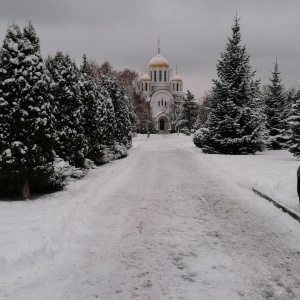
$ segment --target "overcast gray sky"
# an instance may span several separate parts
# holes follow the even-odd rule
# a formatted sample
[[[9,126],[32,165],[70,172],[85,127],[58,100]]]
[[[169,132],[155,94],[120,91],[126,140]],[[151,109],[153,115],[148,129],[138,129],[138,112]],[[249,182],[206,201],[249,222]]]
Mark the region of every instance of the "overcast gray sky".
[[[43,57],[59,50],[67,52],[80,64],[83,53],[100,64],[107,60],[118,70],[129,68],[139,72],[157,54],[157,39],[161,39],[161,53],[169,62],[174,74],[176,65],[184,83],[184,90],[188,89],[197,97],[201,97],[212,85],[212,79],[216,78],[216,64],[227,43],[227,37],[231,35],[231,28],[236,11],[240,18],[242,41],[251,57],[250,61],[253,70],[257,70],[256,79],[261,78],[261,84],[268,83],[277,57],[283,82],[286,88],[296,87],[300,76],[300,0],[294,0],[172,0],[46,0],[0,0],[0,34],[2,41],[6,32],[8,23],[14,21],[22,27],[27,20],[32,20],[40,40]]]

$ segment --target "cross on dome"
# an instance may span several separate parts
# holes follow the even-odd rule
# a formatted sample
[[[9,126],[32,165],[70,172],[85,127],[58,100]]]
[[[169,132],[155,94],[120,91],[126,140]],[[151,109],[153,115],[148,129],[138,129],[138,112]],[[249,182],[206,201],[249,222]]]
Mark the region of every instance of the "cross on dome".
[[[158,47],[157,56],[156,56],[150,60],[149,64],[149,68],[169,68],[169,63],[162,55],[161,57],[160,43],[160,39],[158,39]]]
[[[158,37],[158,51],[157,55],[160,55],[160,39]]]

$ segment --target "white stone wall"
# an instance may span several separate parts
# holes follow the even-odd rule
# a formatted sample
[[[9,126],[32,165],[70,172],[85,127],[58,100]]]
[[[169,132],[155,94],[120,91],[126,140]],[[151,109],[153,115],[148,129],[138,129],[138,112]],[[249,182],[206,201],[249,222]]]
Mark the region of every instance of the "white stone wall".
[[[150,103],[150,107],[152,108],[152,116],[153,118],[161,112],[168,112],[170,108],[170,105],[172,105],[174,101],[173,95],[168,91],[164,90],[161,90],[156,92],[152,95]]]

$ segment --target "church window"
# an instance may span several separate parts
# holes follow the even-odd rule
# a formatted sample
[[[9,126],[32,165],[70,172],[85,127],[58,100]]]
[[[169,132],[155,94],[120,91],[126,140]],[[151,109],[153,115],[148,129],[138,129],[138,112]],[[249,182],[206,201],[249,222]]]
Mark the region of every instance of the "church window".
[[[160,69],[159,74],[159,82],[163,81],[162,80],[162,71]]]
[[[166,102],[165,100],[165,107],[167,103]]]
[[[166,78],[166,71],[164,71],[164,81],[166,82],[167,81]]]
[[[158,101],[158,106],[160,106],[160,101]]]
[[[156,82],[156,71],[154,71],[154,82]]]
[[[177,83],[177,92],[179,89],[179,85]]]
[[[145,91],[147,91],[147,83],[145,83]]]
[[[153,77],[152,75],[152,71],[150,71],[150,75],[151,81],[153,80],[152,76]]]

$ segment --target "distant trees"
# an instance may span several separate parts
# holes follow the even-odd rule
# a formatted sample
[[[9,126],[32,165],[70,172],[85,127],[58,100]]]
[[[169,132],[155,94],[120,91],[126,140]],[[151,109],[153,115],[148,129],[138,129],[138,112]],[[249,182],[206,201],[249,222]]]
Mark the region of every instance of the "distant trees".
[[[246,53],[245,46],[240,46],[241,38],[239,20],[236,16],[232,28],[232,35],[228,40],[225,52],[221,53],[221,58],[218,62],[217,67],[218,80],[214,80],[208,113],[208,119],[204,127],[199,129],[194,136],[194,141],[195,145],[202,148],[203,152],[208,153],[241,154],[253,154],[258,151],[262,151],[264,144],[263,137],[264,121],[261,110],[257,109],[256,102],[259,95],[259,81],[253,79],[255,72],[251,71],[251,67],[249,61],[251,56]]]
[[[184,98],[184,102],[182,106],[182,110],[176,122],[176,127],[179,127],[189,133],[194,129],[195,129],[197,118],[197,109],[198,109],[196,101],[194,96],[188,89],[187,93]]]
[[[211,96],[211,91],[206,91],[203,97],[200,99],[201,101],[198,107],[198,111],[196,124],[196,128],[199,129],[199,128],[204,126],[208,119],[208,109],[210,104]]]
[[[79,69],[70,56],[59,51],[53,56],[48,56],[44,63],[41,55],[39,42],[32,23],[28,21],[22,32],[15,22],[9,25],[0,53],[0,195],[12,195],[18,193],[25,199],[30,197],[30,192],[52,190],[63,185],[54,180],[63,180],[63,176],[56,175],[55,160],[63,160],[78,168],[87,168],[87,160],[100,164],[127,155],[127,150],[131,145],[131,133],[134,128],[136,120],[132,98],[128,95],[133,93],[134,72],[129,70],[118,73],[114,71],[109,63],[105,63],[99,71],[91,61],[84,55],[82,64]]]
[[[145,103],[145,100],[141,94],[136,92],[136,84],[139,75],[134,71],[127,68],[121,71],[114,70],[112,65],[106,60],[100,67],[97,63],[93,62],[92,65],[95,74],[99,79],[104,78],[104,79],[113,78],[114,81],[119,83],[119,86],[122,86],[126,94],[126,105],[128,109],[129,116],[133,131],[136,131],[136,127],[140,121],[140,119],[143,119],[143,112],[140,117],[140,110],[136,108],[140,103]]]
[[[136,129],[138,133],[146,132],[146,131],[150,124],[150,104],[146,100],[142,93],[136,92],[133,95],[134,112],[135,112],[137,118],[136,125]]]

